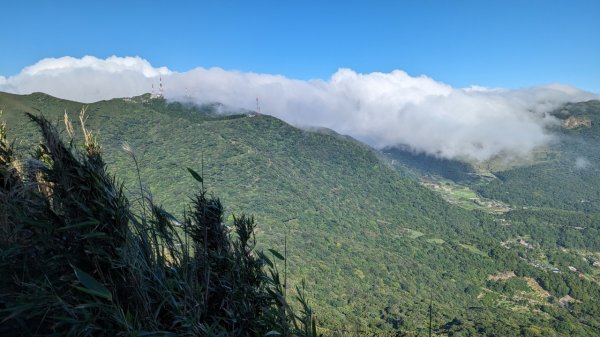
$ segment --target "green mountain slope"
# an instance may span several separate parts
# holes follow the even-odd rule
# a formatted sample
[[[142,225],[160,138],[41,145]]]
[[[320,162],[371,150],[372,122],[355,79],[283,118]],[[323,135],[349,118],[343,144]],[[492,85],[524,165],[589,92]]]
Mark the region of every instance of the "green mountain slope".
[[[401,148],[391,148],[384,151],[385,156],[400,170],[409,172],[409,176],[438,193],[450,202],[466,209],[477,209],[496,214],[496,220],[504,224],[503,234],[497,236],[505,248],[519,251],[519,256],[538,269],[552,270],[554,274],[565,273],[600,284],[600,230],[598,214],[600,210],[600,127],[600,100],[567,104],[552,113],[560,122],[550,130],[555,140],[546,147],[539,149],[528,159],[506,163],[501,157],[482,163],[471,163],[433,158],[426,155],[416,154]],[[589,309],[598,315],[598,305],[590,304]],[[568,293],[565,288],[558,293]],[[546,284],[543,288],[552,288]]]
[[[600,145],[600,101],[589,101],[580,103],[568,104],[554,114],[561,119],[563,125],[553,130],[556,141],[545,151],[549,154],[546,159],[531,166],[520,167],[494,172],[499,179],[487,184],[482,184],[478,189],[481,194],[493,198],[497,198],[520,206],[550,207],[596,213],[600,212],[600,153],[598,149]]]
[[[530,327],[560,335],[596,335],[600,316],[590,303],[599,298],[600,289],[593,278],[580,280],[576,275],[538,267],[531,251],[521,247],[516,238],[535,232],[566,242],[581,242],[588,233],[580,231],[546,231],[543,224],[528,227],[518,215],[496,216],[451,205],[434,192],[399,173],[374,150],[348,138],[329,132],[311,132],[298,129],[270,116],[241,114],[228,116],[219,115],[212,106],[192,107],[143,96],[132,99],[117,99],[88,104],[88,128],[97,131],[110,171],[125,182],[132,200],[139,198],[135,162],[121,148],[124,141],[130,144],[139,160],[141,177],[156,201],[175,213],[183,214],[183,206],[173,202],[188,193],[193,182],[185,167],[204,171],[207,187],[225,201],[229,213],[255,215],[258,225],[259,242],[283,252],[286,235],[290,286],[298,285],[304,279],[323,331],[344,330],[376,331],[398,329],[407,333],[426,332],[429,301],[433,301],[435,326],[439,333],[457,331],[503,336],[525,334]],[[22,96],[0,93],[0,108],[8,125],[9,136],[16,138],[17,149],[36,141],[38,136],[22,112],[39,112],[58,122],[65,111],[74,119],[83,105],[40,94]],[[557,299],[569,294],[577,300],[566,307],[538,292],[540,282]],[[489,281],[490,275],[514,270],[516,276],[503,281]],[[572,247],[591,253],[598,241],[591,240]],[[598,222],[589,217],[588,231],[598,230]]]

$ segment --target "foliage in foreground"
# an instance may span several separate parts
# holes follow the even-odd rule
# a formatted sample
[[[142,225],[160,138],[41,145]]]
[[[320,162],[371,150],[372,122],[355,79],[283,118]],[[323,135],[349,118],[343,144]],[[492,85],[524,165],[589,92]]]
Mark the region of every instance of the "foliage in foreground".
[[[203,185],[195,194],[183,220],[179,221],[152,201],[151,197],[140,182],[140,206],[132,207],[124,195],[122,185],[107,173],[100,149],[93,136],[84,126],[85,117],[82,112],[80,119],[85,142],[82,151],[75,146],[72,124],[65,114],[65,122],[70,141],[65,145],[55,127],[42,116],[28,116],[39,127],[43,140],[26,162],[20,163],[6,138],[5,125],[0,125],[0,269],[4,273],[0,279],[0,335],[111,336],[261,336],[265,335],[314,336],[316,332],[313,314],[302,292],[298,296],[302,310],[296,314],[288,304],[284,284],[276,266],[265,254],[254,252],[254,219],[244,216],[234,218],[232,230],[223,223],[223,205],[218,198],[207,195],[200,175],[190,169],[192,176]],[[270,251],[275,258],[284,259],[278,252]]]

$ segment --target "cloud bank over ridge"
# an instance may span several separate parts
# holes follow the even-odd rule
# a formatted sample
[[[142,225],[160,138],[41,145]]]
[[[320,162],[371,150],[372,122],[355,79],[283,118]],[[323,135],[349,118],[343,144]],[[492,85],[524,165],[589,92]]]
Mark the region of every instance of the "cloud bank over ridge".
[[[415,151],[449,159],[485,160],[498,155],[525,156],[535,148],[552,140],[546,128],[558,122],[546,113],[566,102],[598,99],[597,95],[559,84],[515,90],[493,89],[474,86],[469,88],[455,88],[425,76],[414,77],[400,70],[384,73],[361,74],[349,69],[340,69],[327,80],[294,80],[283,76],[224,70],[220,68],[197,68],[184,72],[174,72],[165,67],[156,68],[140,57],[110,57],[102,60],[92,56],[80,58],[66,57],[44,59],[11,77],[0,77],[0,90],[21,94],[39,91],[62,98],[85,102],[138,95],[158,88],[158,78],[162,77],[166,99],[191,100],[198,103],[219,102],[232,107],[254,109],[256,97],[260,99],[262,111],[295,125],[326,127],[343,134],[347,134],[379,148],[387,146],[406,145]]]

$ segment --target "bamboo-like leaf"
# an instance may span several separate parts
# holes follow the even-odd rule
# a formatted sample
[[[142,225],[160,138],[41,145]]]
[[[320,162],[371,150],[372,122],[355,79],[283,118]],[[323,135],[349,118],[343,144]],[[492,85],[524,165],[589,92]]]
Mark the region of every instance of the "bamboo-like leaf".
[[[187,168],[187,169],[194,179],[201,183],[203,182],[203,178],[196,172],[192,169],[191,168]]]
[[[272,262],[266,255],[261,253],[260,256],[260,257],[265,263],[267,265],[272,268],[274,267],[274,266]]]
[[[28,303],[14,307],[10,308],[8,308],[1,311],[10,312],[10,314],[3,319],[0,323],[4,323],[9,320],[20,315],[22,313],[34,307],[34,305],[29,303]]]
[[[80,282],[84,287],[75,287],[77,289],[92,295],[104,298],[112,302],[112,295],[110,291],[102,284],[96,280],[90,275],[84,272],[75,266],[71,265],[74,270],[75,274]]]
[[[108,236],[105,234],[107,233],[99,232],[92,232],[84,235],[82,235],[82,238],[87,239],[103,238],[107,238]]]
[[[140,337],[160,337],[173,336],[177,336],[176,334],[166,331],[146,331],[140,330],[142,331],[137,331],[135,334],[135,336]]]
[[[273,249],[268,249],[275,257],[281,260],[285,260],[285,259],[280,253]]]
[[[164,216],[168,219],[175,222],[179,222],[176,217],[164,209],[160,208],[157,210],[161,213],[160,214]]]
[[[65,231],[77,228],[81,228],[82,227],[98,225],[100,223],[98,220],[94,219],[90,219],[90,220],[83,221],[75,224],[62,227],[58,228],[57,231]]]

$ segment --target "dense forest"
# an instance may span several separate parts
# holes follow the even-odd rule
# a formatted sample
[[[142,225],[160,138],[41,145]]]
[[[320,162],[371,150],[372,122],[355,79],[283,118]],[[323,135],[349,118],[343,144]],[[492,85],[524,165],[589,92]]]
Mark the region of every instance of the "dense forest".
[[[226,201],[219,224],[228,223],[233,233],[223,236],[231,271],[252,260],[263,281],[254,294],[262,299],[260,311],[273,314],[251,331],[284,330],[272,320],[281,309],[272,293],[282,293],[282,275],[276,273],[272,262],[284,263],[289,291],[302,299],[288,307],[295,313],[285,314],[286,331],[311,333],[313,321],[319,334],[332,335],[382,333],[419,336],[428,332],[430,317],[434,334],[459,336],[464,335],[597,336],[600,323],[597,301],[600,297],[599,241],[600,221],[594,208],[577,208],[560,199],[533,199],[505,197],[507,190],[521,196],[536,190],[505,177],[534,166],[485,173],[467,164],[413,157],[399,150],[377,151],[352,139],[327,130],[306,131],[290,126],[275,118],[254,113],[223,115],[213,105],[195,106],[142,97],[97,102],[87,106],[88,126],[97,133],[98,146],[103,146],[102,173],[120,193],[120,200],[131,200],[124,211],[137,241],[148,240],[144,260],[168,260],[173,253],[163,254],[159,248],[175,237],[194,237],[193,231],[178,228],[153,240],[161,221],[193,227],[202,222],[192,217],[200,199],[210,203],[217,200],[208,196],[217,194]],[[40,94],[22,96],[0,93],[0,103],[9,139],[15,139],[13,157],[17,163],[31,163],[31,152],[45,175],[55,169],[47,146],[38,146],[39,132],[25,113],[59,122],[65,113],[75,115],[83,105]],[[89,290],[78,276],[87,275],[117,298],[110,279],[118,277],[85,264],[61,265],[58,270],[70,272],[65,280],[51,278],[48,284],[59,283],[70,290],[71,300],[81,300],[81,287],[90,299],[104,299],[84,290]],[[488,200],[506,203],[508,211],[492,212],[485,206],[466,207],[420,181],[425,174],[430,180],[447,179],[450,192],[458,186]],[[256,235],[259,249],[252,258],[240,257],[240,229],[250,226]],[[85,133],[73,133],[63,126],[56,126],[70,145],[64,145],[72,153],[77,143],[86,142]],[[8,309],[5,301],[0,311],[11,325],[37,318]],[[169,330],[174,314],[170,313],[154,327],[130,326],[132,330]],[[592,129],[563,131],[573,143],[583,137],[593,143]],[[91,320],[112,313],[101,308],[79,316]],[[573,192],[590,200],[597,189],[578,189],[574,179]],[[3,243],[3,262],[12,254],[27,254]],[[178,278],[164,262],[152,264],[168,277]],[[549,181],[526,179],[550,195]],[[76,237],[88,235],[86,226],[72,228]],[[80,165],[87,166],[90,159],[83,155],[74,155]],[[73,204],[80,213],[92,206],[79,202]],[[254,214],[254,221],[233,215]],[[144,295],[156,304],[165,299]],[[35,183],[39,178],[32,176],[21,180]],[[135,223],[144,223],[144,231],[136,230]],[[130,322],[143,322],[141,313]],[[224,320],[214,326],[230,328]],[[257,254],[271,247],[275,253]],[[35,212],[47,213],[48,204]],[[38,198],[51,199],[38,190]],[[288,252],[284,262],[278,252]],[[188,270],[184,263],[174,269]],[[307,301],[316,309],[314,317]],[[207,182],[205,188],[195,177]],[[592,154],[585,160],[595,163]],[[197,183],[197,193],[189,188]],[[184,259],[199,258],[196,253]]]

